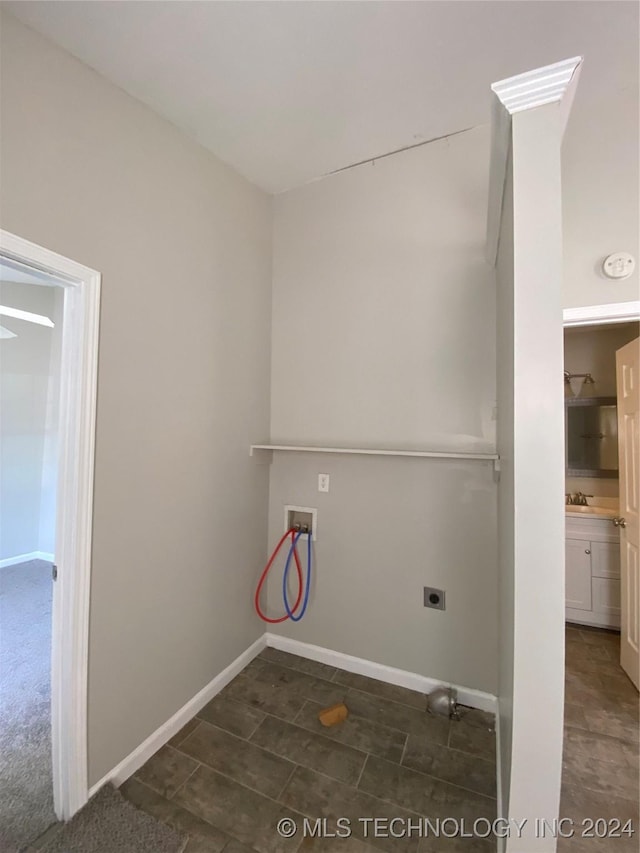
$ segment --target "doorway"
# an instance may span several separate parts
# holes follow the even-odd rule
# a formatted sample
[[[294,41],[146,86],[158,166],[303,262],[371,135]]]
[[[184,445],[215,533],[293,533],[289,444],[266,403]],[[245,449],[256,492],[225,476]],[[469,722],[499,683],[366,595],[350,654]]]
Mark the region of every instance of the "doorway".
[[[628,829],[638,821],[638,693],[630,677],[621,666],[620,643],[621,609],[621,552],[623,516],[618,459],[618,389],[615,353],[636,346],[640,329],[637,307],[632,303],[627,316],[615,323],[607,322],[607,305],[586,321],[565,326],[565,344],[566,486],[565,490],[566,552],[566,612],[564,738],[562,788],[560,816],[573,819],[577,824],[596,817],[620,821],[620,850],[635,849],[636,842]],[[581,850],[581,838],[560,838],[557,850]],[[594,838],[594,850],[607,849],[610,840]]]
[[[55,278],[0,259],[0,680],[0,786],[4,792],[0,802],[0,830],[5,843],[12,846],[28,840],[55,820],[52,776],[50,690],[52,592],[52,571],[55,550],[57,417],[59,395],[62,288]]]
[[[0,572],[12,572],[14,584],[3,574],[5,590],[11,587],[10,605],[14,616],[13,651],[9,649],[9,631],[0,636],[0,641],[13,663],[14,685],[11,706],[15,722],[23,709],[38,710],[37,725],[32,728],[32,739],[41,756],[21,767],[18,752],[13,763],[12,798],[16,816],[10,827],[14,837],[3,839],[10,848],[23,846],[38,834],[43,822],[70,818],[87,800],[87,676],[89,599],[100,275],[95,271],[5,231],[0,231],[0,256],[8,304],[0,317],[4,346],[20,344],[31,360],[29,370],[18,370],[3,383],[12,401],[25,409],[21,416],[42,414],[42,423],[36,428],[31,420],[32,442],[25,439],[28,428],[3,459],[4,473],[15,475],[16,450],[40,449],[31,467],[39,470],[28,485],[38,484],[37,511],[24,500],[28,478],[16,479],[4,496],[14,539],[7,547],[17,552],[9,557]],[[50,330],[50,339],[39,348],[29,348],[26,329],[39,323]],[[17,300],[52,301],[51,311],[26,311],[30,317],[16,316]],[[50,370],[43,391],[42,357],[47,345]],[[39,815],[22,826],[21,804]],[[24,792],[37,790],[40,800],[34,804]],[[29,661],[39,660],[39,673],[29,672]],[[28,738],[28,715],[22,715],[23,734]],[[30,644],[40,650],[30,659],[26,653]],[[26,668],[19,674],[21,646]]]

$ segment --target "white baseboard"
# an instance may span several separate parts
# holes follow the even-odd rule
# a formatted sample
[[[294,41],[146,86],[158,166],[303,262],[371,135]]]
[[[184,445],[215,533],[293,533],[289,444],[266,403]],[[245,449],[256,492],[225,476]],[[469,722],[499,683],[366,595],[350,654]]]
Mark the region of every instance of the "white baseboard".
[[[267,646],[264,634],[241,654],[228,666],[214,678],[170,718],[100,780],[89,789],[88,798],[92,797],[101,787],[110,782],[117,787],[129,778],[135,772],[191,719],[256,657]]]
[[[0,560],[0,569],[37,559],[44,560],[48,562],[53,562],[54,558],[53,554],[40,551],[31,552],[6,558]]]
[[[494,695],[474,689],[453,684],[378,663],[271,633],[265,633],[266,645],[282,651],[287,652],[385,682],[424,693],[428,693],[435,688],[444,684],[456,688],[458,700],[461,704],[493,713],[497,711],[497,700]]]
[[[593,627],[600,627],[615,630],[620,630],[621,622],[621,617],[620,613],[615,613],[601,614],[590,611],[581,610],[570,608],[565,608],[565,621],[577,626],[582,625]]]

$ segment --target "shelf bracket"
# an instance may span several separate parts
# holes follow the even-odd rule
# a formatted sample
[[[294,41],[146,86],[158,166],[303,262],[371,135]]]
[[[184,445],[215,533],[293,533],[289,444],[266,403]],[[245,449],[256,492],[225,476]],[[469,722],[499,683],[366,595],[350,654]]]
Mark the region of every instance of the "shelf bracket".
[[[255,464],[264,465],[271,465],[273,458],[273,450],[252,446],[251,445],[249,454],[253,459]]]

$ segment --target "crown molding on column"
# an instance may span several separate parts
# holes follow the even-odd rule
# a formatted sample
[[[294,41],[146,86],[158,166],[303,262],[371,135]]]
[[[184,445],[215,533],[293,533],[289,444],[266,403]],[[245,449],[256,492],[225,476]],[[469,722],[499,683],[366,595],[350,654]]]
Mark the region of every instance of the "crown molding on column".
[[[561,132],[563,132],[570,112],[583,58],[578,56],[502,80],[492,84],[492,133],[486,251],[487,260],[493,267],[496,262],[502,214],[504,187],[511,142],[511,117],[516,113],[552,104],[559,104],[561,111]]]
[[[518,112],[561,101],[567,92],[576,71],[582,63],[582,57],[576,57],[556,63],[496,82],[490,88],[508,113],[512,115]]]

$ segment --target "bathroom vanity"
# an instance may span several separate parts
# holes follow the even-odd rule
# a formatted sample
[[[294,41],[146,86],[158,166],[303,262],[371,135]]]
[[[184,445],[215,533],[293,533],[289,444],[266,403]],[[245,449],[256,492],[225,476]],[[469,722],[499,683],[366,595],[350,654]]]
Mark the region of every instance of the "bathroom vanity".
[[[617,513],[607,508],[566,506],[566,621],[602,627],[620,628],[620,561],[619,528],[613,524]]]

